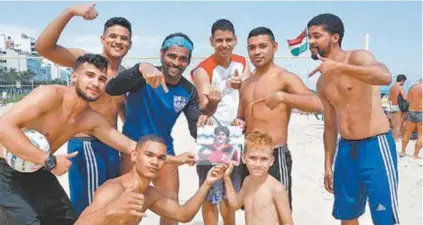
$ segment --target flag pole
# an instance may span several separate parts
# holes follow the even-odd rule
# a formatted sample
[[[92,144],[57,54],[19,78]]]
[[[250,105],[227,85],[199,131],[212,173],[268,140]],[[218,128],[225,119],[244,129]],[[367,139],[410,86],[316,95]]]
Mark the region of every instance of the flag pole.
[[[363,39],[363,48],[368,51],[369,49],[369,33],[365,33]]]

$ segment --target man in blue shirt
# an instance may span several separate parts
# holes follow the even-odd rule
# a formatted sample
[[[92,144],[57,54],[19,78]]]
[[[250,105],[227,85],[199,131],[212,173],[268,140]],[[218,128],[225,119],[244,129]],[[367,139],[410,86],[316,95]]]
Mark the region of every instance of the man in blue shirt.
[[[195,88],[182,74],[189,64],[192,54],[193,44],[187,35],[180,33],[175,33],[166,37],[162,44],[160,58],[162,63],[161,67],[156,68],[150,64],[145,63],[137,64],[133,67],[118,74],[118,76],[108,82],[106,92],[110,95],[118,95],[127,94],[127,103],[126,120],[123,126],[123,133],[133,140],[137,140],[141,137],[146,135],[153,134],[161,136],[165,140],[168,154],[174,156],[175,154],[171,132],[174,125],[181,112],[184,112],[187,119],[191,136],[196,139],[197,127],[197,121],[199,120],[200,112],[197,92]],[[177,200],[179,187],[178,165],[185,163],[195,164],[194,154],[186,158],[174,158],[182,162],[169,163],[164,166],[158,178],[152,181],[156,188],[165,196]],[[131,159],[124,159],[121,165],[124,170],[132,167]],[[177,223],[162,217],[160,224],[175,224]]]

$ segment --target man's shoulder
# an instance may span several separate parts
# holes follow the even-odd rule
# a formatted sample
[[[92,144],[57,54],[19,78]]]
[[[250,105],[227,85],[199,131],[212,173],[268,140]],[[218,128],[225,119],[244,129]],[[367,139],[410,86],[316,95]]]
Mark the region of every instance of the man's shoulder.
[[[179,84],[181,87],[190,93],[196,92],[196,88],[195,87],[188,79],[183,76],[182,76],[180,81]]]
[[[113,178],[115,179],[110,179],[108,180],[97,189],[95,193],[95,197],[106,198],[111,198],[111,199],[123,192],[125,189],[125,188],[120,181],[119,178]]]
[[[73,91],[71,87],[59,85],[40,85],[34,89],[33,93],[42,96],[46,96],[46,98],[51,100],[54,101],[62,100],[65,97],[63,96],[67,96],[67,92],[69,92]]]

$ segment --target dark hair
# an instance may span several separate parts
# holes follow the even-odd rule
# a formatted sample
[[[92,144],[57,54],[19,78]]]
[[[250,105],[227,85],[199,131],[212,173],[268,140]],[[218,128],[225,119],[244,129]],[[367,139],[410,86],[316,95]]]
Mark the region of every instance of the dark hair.
[[[231,31],[235,36],[235,30],[233,25],[232,22],[226,19],[220,19],[215,22],[214,22],[212,26],[211,31],[212,37],[216,31],[216,30],[227,31]]]
[[[141,148],[148,142],[153,142],[160,143],[164,145],[166,145],[166,144],[163,138],[160,136],[152,134],[147,135],[143,136],[138,140],[136,147],[136,149],[140,149]]]
[[[223,126],[217,126],[214,130],[214,134],[216,135],[221,132],[222,132],[228,137],[230,136],[230,132],[228,128],[229,127]]]
[[[103,71],[103,70],[107,70],[108,66],[108,60],[104,57],[101,55],[97,54],[87,53],[77,58],[75,68],[81,67],[80,66],[84,63],[88,63],[93,65],[97,68]]]
[[[261,35],[268,35],[272,41],[275,41],[275,38],[273,33],[269,28],[265,27],[259,27],[255,28],[249,32],[247,40],[249,38]]]
[[[106,21],[106,22],[104,26],[104,32],[110,27],[117,25],[124,27],[129,30],[129,31],[131,34],[132,35],[131,23],[126,19],[122,17],[113,17]]]
[[[343,37],[344,35],[344,26],[342,20],[337,16],[333,14],[325,13],[326,14],[321,14],[314,17],[308,22],[307,27],[308,28],[312,26],[322,26],[322,29],[327,32],[331,34],[339,34],[339,39],[338,43],[340,47],[341,46]]]
[[[177,32],[172,34],[171,34],[167,36],[164,40],[161,45],[162,50],[165,52],[167,49],[168,48],[163,49],[163,47],[166,41],[171,38],[177,36],[183,37],[185,39],[191,44],[194,49],[194,44],[190,38],[185,34],[181,32]],[[189,61],[191,60],[191,56],[192,52],[190,52],[189,57]]]
[[[403,74],[399,74],[396,79],[396,82],[400,82],[404,81],[404,83],[407,79],[407,77]]]

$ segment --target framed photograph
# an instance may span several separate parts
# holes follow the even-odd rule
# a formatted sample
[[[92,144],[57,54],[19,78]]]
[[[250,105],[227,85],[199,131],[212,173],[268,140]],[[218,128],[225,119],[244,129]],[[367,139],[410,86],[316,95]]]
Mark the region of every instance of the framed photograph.
[[[198,161],[198,165],[213,165],[221,163],[228,163],[234,161],[236,165],[240,164],[242,149],[244,145],[245,138],[240,127],[234,126],[205,126],[203,127],[199,127],[197,131],[197,142],[196,144]]]

